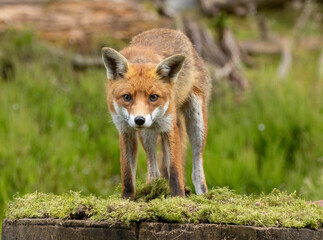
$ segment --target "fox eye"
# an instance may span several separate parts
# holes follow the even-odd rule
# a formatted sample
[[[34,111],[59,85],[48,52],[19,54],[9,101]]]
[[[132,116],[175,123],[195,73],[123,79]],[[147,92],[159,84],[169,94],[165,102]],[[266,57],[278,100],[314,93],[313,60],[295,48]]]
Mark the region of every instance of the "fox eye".
[[[123,95],[123,100],[126,102],[130,102],[132,99],[131,95],[127,94]]]
[[[154,102],[158,100],[159,96],[155,94],[153,94],[149,96],[149,100],[152,102]]]

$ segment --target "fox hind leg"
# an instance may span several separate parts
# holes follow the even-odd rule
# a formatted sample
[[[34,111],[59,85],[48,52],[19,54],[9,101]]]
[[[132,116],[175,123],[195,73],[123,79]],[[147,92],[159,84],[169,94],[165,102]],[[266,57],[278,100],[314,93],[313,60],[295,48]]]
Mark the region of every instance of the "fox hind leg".
[[[192,178],[196,193],[197,194],[202,194],[207,192],[207,188],[205,180],[203,165],[203,153],[206,141],[207,129],[207,116],[206,107],[203,98],[194,93],[192,93],[189,98],[188,101],[184,107],[184,112],[187,132],[190,140],[192,151],[192,157],[193,161],[192,163],[193,167],[192,172]]]

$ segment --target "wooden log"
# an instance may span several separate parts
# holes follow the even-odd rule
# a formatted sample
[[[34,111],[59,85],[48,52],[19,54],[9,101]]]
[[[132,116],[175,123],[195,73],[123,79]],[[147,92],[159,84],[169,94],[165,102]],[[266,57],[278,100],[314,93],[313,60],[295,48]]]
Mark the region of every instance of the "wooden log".
[[[319,240],[323,238],[323,228],[316,230],[301,228],[261,227],[225,224],[193,223],[184,224],[180,223],[154,222],[131,222],[128,226],[122,223],[110,223],[106,221],[74,220],[42,219],[20,219],[16,221],[5,219],[2,225],[2,240],[27,240],[50,239],[70,240],[111,239],[132,239],[134,240],[139,239],[156,240],[154,239],[167,240],[174,239],[178,240],[193,239],[197,240],[226,239],[232,239],[241,240],[245,239],[262,240],[268,240],[272,239],[283,240],[288,239],[309,240]]]
[[[234,14],[240,16],[244,16],[248,15],[257,9],[267,8],[271,8],[281,6],[290,0],[200,0],[200,2],[203,12],[210,16],[214,16],[216,15],[221,11],[223,11],[230,14]]]
[[[221,35],[220,43],[216,42],[213,37],[209,30],[191,19],[187,18],[181,22],[183,23],[183,30],[190,39],[195,47],[200,56],[207,62],[211,73],[211,76],[215,79],[223,78],[228,78],[231,83],[239,88],[244,89],[248,84],[247,80],[242,73],[239,66],[241,61],[239,46],[232,33],[230,30],[226,29],[224,34]]]
[[[280,79],[284,78],[288,73],[292,65],[292,44],[290,41],[286,40],[282,42],[282,46],[281,59],[278,69],[277,73],[277,77]]]
[[[256,54],[280,54],[282,50],[281,44],[273,41],[259,40],[247,40],[243,41],[240,41],[239,43],[240,47],[246,51],[248,55],[249,54],[253,55]]]

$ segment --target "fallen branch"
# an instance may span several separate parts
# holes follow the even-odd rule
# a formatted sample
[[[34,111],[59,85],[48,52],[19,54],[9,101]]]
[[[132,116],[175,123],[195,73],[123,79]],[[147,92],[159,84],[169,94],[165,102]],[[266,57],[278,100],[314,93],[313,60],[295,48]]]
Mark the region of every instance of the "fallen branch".
[[[72,64],[74,68],[80,70],[84,70],[89,67],[103,67],[104,65],[101,57],[86,57],[79,54],[76,54],[72,59]]]
[[[303,9],[300,14],[294,26],[293,31],[294,37],[296,41],[297,42],[300,34],[304,28],[310,17],[313,9],[312,2],[312,0],[306,0],[304,3]]]
[[[282,41],[282,53],[281,62],[278,69],[277,76],[280,79],[285,77],[288,73],[292,65],[292,51],[295,46],[299,40],[299,36],[301,32],[304,28],[312,12],[312,0],[306,0],[304,4],[303,10],[301,12],[294,26],[293,35],[293,37],[288,41]]]
[[[229,82],[233,85],[237,86],[242,89],[247,88],[247,79],[243,75],[240,70],[241,60],[239,46],[236,41],[231,31],[227,29],[224,30],[222,35],[220,39],[220,44],[216,43],[212,35],[208,29],[200,25],[196,22],[191,19],[186,19],[182,21],[179,21],[183,23],[183,29],[180,29],[185,32],[192,42],[195,48],[199,54],[208,64],[212,78],[217,80],[223,78],[228,78]]]
[[[20,4],[27,5],[35,5],[46,4],[50,2],[52,0],[26,0],[20,1],[22,0],[1,0],[0,5],[22,5]]]
[[[250,14],[254,12],[255,10],[256,9],[269,8],[281,6],[287,2],[289,1],[287,0],[224,0],[226,1],[220,0],[200,0],[200,2],[203,12],[210,16],[214,16],[216,15],[221,11],[223,11],[230,14],[234,14],[240,16],[245,16]]]
[[[252,55],[259,54],[280,54],[282,50],[281,44],[276,44],[278,43],[273,41],[255,40],[248,40],[244,41],[240,41],[239,44],[242,49],[244,49],[247,53],[248,54]]]
[[[281,61],[278,68],[277,77],[278,78],[280,79],[285,77],[288,73],[292,65],[292,44],[287,39],[282,42],[282,46]]]
[[[265,17],[260,15],[261,16],[257,17],[257,21],[258,27],[260,34],[262,40],[270,40],[272,38],[272,34],[270,32],[268,25],[268,23]]]
[[[247,52],[247,54],[253,55],[258,54],[280,54],[283,50],[283,43],[284,39],[287,40],[285,39],[276,37],[274,41],[273,39],[267,40],[250,40],[240,41],[239,44],[240,47]],[[320,50],[323,42],[323,38],[318,36],[307,36],[305,37],[301,37],[297,43],[295,43],[294,47],[296,47],[304,49],[308,51],[315,51]]]

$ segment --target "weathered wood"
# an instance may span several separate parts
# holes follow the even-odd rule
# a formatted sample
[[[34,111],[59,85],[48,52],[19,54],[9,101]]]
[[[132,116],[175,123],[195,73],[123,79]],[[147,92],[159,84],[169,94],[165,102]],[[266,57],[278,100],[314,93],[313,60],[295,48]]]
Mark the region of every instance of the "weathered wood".
[[[85,56],[78,54],[76,54],[72,59],[72,63],[73,67],[79,70],[83,70],[89,67],[104,67],[104,65],[101,57],[95,57]]]
[[[240,47],[244,50],[249,54],[253,55],[254,54],[281,54],[283,49],[283,42],[287,40],[289,42],[288,38],[281,38],[277,37],[274,39],[272,38],[268,40],[257,39],[240,41],[239,42]],[[323,44],[323,38],[319,36],[307,36],[305,37],[300,37],[298,41],[295,45],[295,46],[308,51],[315,51],[320,50]]]
[[[282,47],[281,61],[278,69],[277,76],[277,77],[281,79],[285,77],[288,73],[291,68],[293,59],[292,56],[292,52],[295,47],[296,47],[301,32],[304,28],[312,12],[313,5],[312,4],[312,0],[305,0],[304,5],[303,3],[303,8],[294,26],[293,33],[293,37],[288,40],[284,40],[281,45]]]
[[[87,52],[92,41],[98,38],[103,40],[105,36],[118,40],[123,39],[127,39],[145,30],[160,26],[162,25],[157,14],[153,12],[144,10],[144,6],[138,0],[128,1],[108,1],[103,0],[89,1],[85,0],[71,1],[62,1],[30,0],[20,1],[20,4],[15,4],[16,0],[0,0],[0,32],[9,28],[20,29],[24,29],[28,26],[32,26],[39,33],[40,37],[51,41],[61,45],[76,45],[78,51]],[[163,26],[167,25],[167,21],[163,21]]]
[[[243,240],[247,239],[258,240],[295,240],[309,240],[307,239],[316,240],[323,239],[323,230],[321,229],[317,231],[306,229],[280,228],[270,228],[246,226],[232,225],[210,224],[180,224],[158,223],[142,223],[140,226],[139,235],[139,239],[152,239],[167,240],[172,239],[183,240],[190,239],[195,240],[228,239]]]
[[[203,27],[196,22],[191,19],[187,18],[183,21],[184,23],[184,30],[183,30],[192,42],[199,55],[203,57],[203,59],[209,62],[223,67],[230,59],[223,51],[220,47],[215,41],[212,35],[207,28]]]
[[[281,6],[287,2],[289,1],[287,0],[224,0],[200,0],[201,5],[202,9],[206,14],[210,16],[214,16],[217,15],[220,11],[224,11],[230,14],[234,14],[240,16],[245,16],[252,13],[256,11],[256,9],[269,8]]]
[[[126,239],[133,240],[138,239],[139,230],[137,225],[139,224],[133,223],[129,226],[119,223],[113,225],[110,223],[105,221],[101,222],[97,222],[82,220],[68,220],[64,221],[55,219],[22,219],[16,221],[4,220],[2,227],[2,240],[38,240],[42,239],[73,240],[88,240],[92,239],[99,240],[104,240],[109,239],[113,240]]]
[[[277,77],[280,78],[280,79],[285,77],[288,73],[292,65],[292,44],[290,41],[286,40],[282,42],[282,46],[281,59],[278,69],[277,73]]]
[[[0,3],[0,5],[13,5],[30,4],[38,5],[41,4],[46,4],[50,2],[52,0],[1,0]]]
[[[217,224],[191,224],[169,223],[161,223],[157,222],[153,223],[144,222],[140,223],[131,223],[129,227],[121,223],[117,223],[113,225],[107,221],[97,222],[86,220],[68,220],[46,219],[23,219],[15,221],[9,220],[4,220],[2,227],[2,240],[24,240],[53,239],[65,240],[120,239],[143,239],[147,240],[154,239],[164,240],[175,239],[179,240],[184,239],[204,240],[223,239],[234,239],[238,240],[242,239],[265,240],[292,240],[296,239],[301,240],[319,240],[323,239],[323,229],[316,230],[306,229],[268,227],[261,227]]]
[[[248,84],[247,80],[242,73],[240,69],[241,61],[240,51],[239,46],[236,41],[232,33],[229,29],[224,29],[220,37],[219,43],[216,42],[208,29],[189,18],[186,18],[182,21],[183,25],[183,30],[192,42],[195,48],[199,54],[208,64],[211,74],[214,79],[227,78],[232,85],[242,89],[246,88]]]
[[[174,17],[179,13],[182,11],[189,10],[197,7],[199,0],[153,0],[154,3],[157,8],[159,13],[167,17]]]

